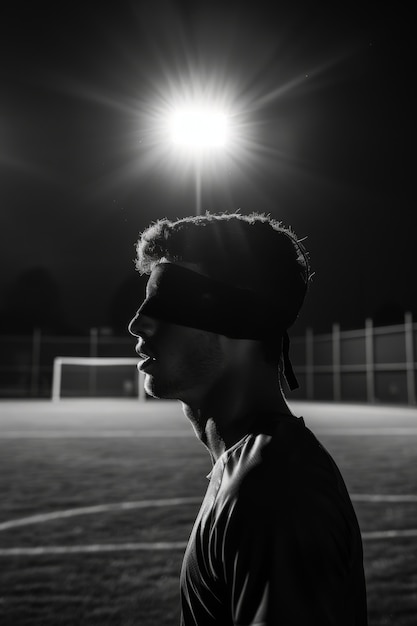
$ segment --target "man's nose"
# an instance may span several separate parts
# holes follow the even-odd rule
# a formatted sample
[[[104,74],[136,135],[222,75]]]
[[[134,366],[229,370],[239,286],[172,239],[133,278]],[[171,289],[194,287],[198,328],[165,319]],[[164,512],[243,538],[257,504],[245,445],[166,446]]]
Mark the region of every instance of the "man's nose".
[[[157,320],[137,312],[133,319],[131,321],[128,326],[128,330],[133,336],[138,337],[147,337],[151,336],[154,332],[157,326]]]

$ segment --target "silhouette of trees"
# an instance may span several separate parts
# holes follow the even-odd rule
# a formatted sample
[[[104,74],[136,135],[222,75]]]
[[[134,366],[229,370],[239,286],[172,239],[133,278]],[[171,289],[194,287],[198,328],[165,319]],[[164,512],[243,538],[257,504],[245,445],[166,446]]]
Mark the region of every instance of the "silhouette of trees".
[[[59,286],[49,270],[43,267],[34,267],[21,273],[6,291],[4,299],[0,306],[0,331],[4,333],[29,334],[36,328],[49,333],[63,333],[68,329],[64,317]]]

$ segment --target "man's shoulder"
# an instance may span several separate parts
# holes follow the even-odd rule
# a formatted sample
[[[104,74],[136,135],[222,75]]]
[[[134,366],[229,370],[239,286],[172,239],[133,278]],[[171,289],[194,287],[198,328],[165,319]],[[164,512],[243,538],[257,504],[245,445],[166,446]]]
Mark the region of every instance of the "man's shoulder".
[[[283,497],[288,494],[321,489],[334,490],[341,479],[340,473],[333,459],[312,432],[306,427],[303,418],[292,417],[261,425],[224,454],[223,459],[223,474],[220,491],[229,497],[262,499],[269,494]]]
[[[302,417],[289,416],[266,420],[261,417],[252,430],[246,436],[223,455],[223,463],[226,470],[231,471],[235,469],[254,469],[259,466],[279,465],[303,460],[307,462],[315,453],[321,455],[324,449],[312,432],[307,428]]]
[[[250,481],[257,477],[261,478],[265,474],[263,480],[276,477],[281,466],[291,463],[291,457],[297,454],[297,449],[302,445],[306,429],[303,421],[299,418],[293,418],[286,420],[278,420],[255,424],[255,428],[222,455],[221,461],[223,468],[223,475],[222,484],[229,489],[237,486],[241,489],[241,483]]]

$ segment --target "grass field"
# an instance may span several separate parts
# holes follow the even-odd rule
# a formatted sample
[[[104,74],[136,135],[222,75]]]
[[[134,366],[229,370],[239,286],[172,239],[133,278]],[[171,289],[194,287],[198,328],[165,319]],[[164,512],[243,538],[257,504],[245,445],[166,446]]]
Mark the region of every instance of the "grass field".
[[[172,626],[179,623],[178,581],[183,549],[206,487],[210,464],[208,454],[197,440],[177,404],[153,401],[143,404],[131,401],[68,401],[60,402],[0,402],[0,625],[5,626],[43,626],[68,625]],[[417,410],[405,408],[293,403],[294,413],[303,415],[308,426],[315,432],[339,464],[353,499],[363,533],[369,605],[370,626],[417,626]]]

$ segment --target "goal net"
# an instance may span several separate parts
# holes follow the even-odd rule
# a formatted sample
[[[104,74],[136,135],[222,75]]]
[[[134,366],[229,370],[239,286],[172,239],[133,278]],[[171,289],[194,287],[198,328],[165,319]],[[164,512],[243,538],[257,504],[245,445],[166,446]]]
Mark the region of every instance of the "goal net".
[[[76,357],[55,357],[53,366],[52,401],[58,401],[64,398],[104,397],[123,398],[135,397],[145,401],[145,396],[143,374],[137,370],[138,359],[132,358],[98,358]]]

